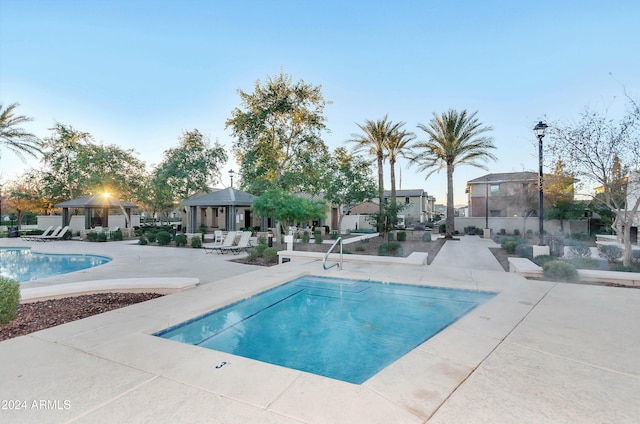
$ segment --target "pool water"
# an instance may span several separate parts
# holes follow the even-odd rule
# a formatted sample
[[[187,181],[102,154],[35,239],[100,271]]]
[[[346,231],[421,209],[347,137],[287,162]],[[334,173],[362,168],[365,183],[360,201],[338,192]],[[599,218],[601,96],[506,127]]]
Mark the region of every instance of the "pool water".
[[[496,293],[399,284],[308,276],[304,276],[249,298],[154,334],[160,337],[229,353],[356,384],[360,384],[393,362],[433,336],[479,305],[492,298]]]
[[[86,269],[104,264],[111,261],[111,258],[103,256],[78,254],[49,254],[32,252],[29,248],[0,248],[0,275],[6,278],[10,278],[22,283],[38,279],[45,278]]]

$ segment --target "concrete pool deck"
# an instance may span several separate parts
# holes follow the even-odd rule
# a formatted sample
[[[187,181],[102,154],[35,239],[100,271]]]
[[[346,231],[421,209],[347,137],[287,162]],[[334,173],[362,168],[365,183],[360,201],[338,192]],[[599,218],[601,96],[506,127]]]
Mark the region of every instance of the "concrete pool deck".
[[[81,422],[368,423],[558,423],[636,423],[640,408],[636,400],[640,387],[640,334],[635,327],[640,320],[640,290],[527,280],[514,273],[493,270],[496,263],[486,248],[497,246],[491,241],[468,235],[455,242],[447,242],[431,266],[419,266],[346,263],[343,270],[322,271],[321,261],[293,262],[266,269],[228,262],[230,255],[208,255],[192,249],[159,248],[121,243],[58,242],[44,245],[58,253],[96,253],[115,257],[109,272],[97,268],[53,282],[165,276],[200,278],[201,285],[192,289],[0,343],[0,401],[0,422]],[[359,386],[219,352],[157,338],[152,333],[305,273],[501,292],[493,298]],[[19,245],[2,238],[0,246]],[[52,283],[39,281],[32,286]]]

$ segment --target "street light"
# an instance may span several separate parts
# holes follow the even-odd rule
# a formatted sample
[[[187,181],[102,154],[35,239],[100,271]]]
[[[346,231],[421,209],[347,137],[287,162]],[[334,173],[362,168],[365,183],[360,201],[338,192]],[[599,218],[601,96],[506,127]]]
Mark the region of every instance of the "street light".
[[[539,155],[539,179],[538,186],[539,196],[539,246],[544,246],[543,225],[543,156],[543,139],[548,125],[540,121],[533,129],[538,139]]]
[[[230,181],[230,187],[233,188],[233,177],[235,173],[232,168],[230,171],[229,169]]]

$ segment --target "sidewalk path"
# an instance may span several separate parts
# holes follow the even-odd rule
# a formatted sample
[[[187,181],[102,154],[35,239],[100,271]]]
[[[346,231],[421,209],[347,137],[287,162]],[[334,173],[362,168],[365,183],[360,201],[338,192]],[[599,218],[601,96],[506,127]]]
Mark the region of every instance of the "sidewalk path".
[[[478,236],[460,235],[454,240],[447,240],[434,259],[430,266],[437,267],[452,267],[469,269],[499,271],[504,272],[504,270],[498,261],[488,248],[493,247],[500,247],[493,240],[481,238]]]

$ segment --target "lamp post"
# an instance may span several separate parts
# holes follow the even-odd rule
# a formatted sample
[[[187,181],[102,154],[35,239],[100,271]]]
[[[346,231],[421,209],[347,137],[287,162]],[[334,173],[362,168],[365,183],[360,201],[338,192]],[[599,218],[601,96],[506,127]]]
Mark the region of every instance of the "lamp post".
[[[231,169],[230,171],[229,169],[230,183],[230,187],[233,188],[233,177],[235,173],[233,169]]]
[[[538,139],[539,159],[539,180],[538,184],[539,198],[539,246],[544,246],[543,225],[543,182],[543,139],[548,125],[540,121],[533,129]]]

